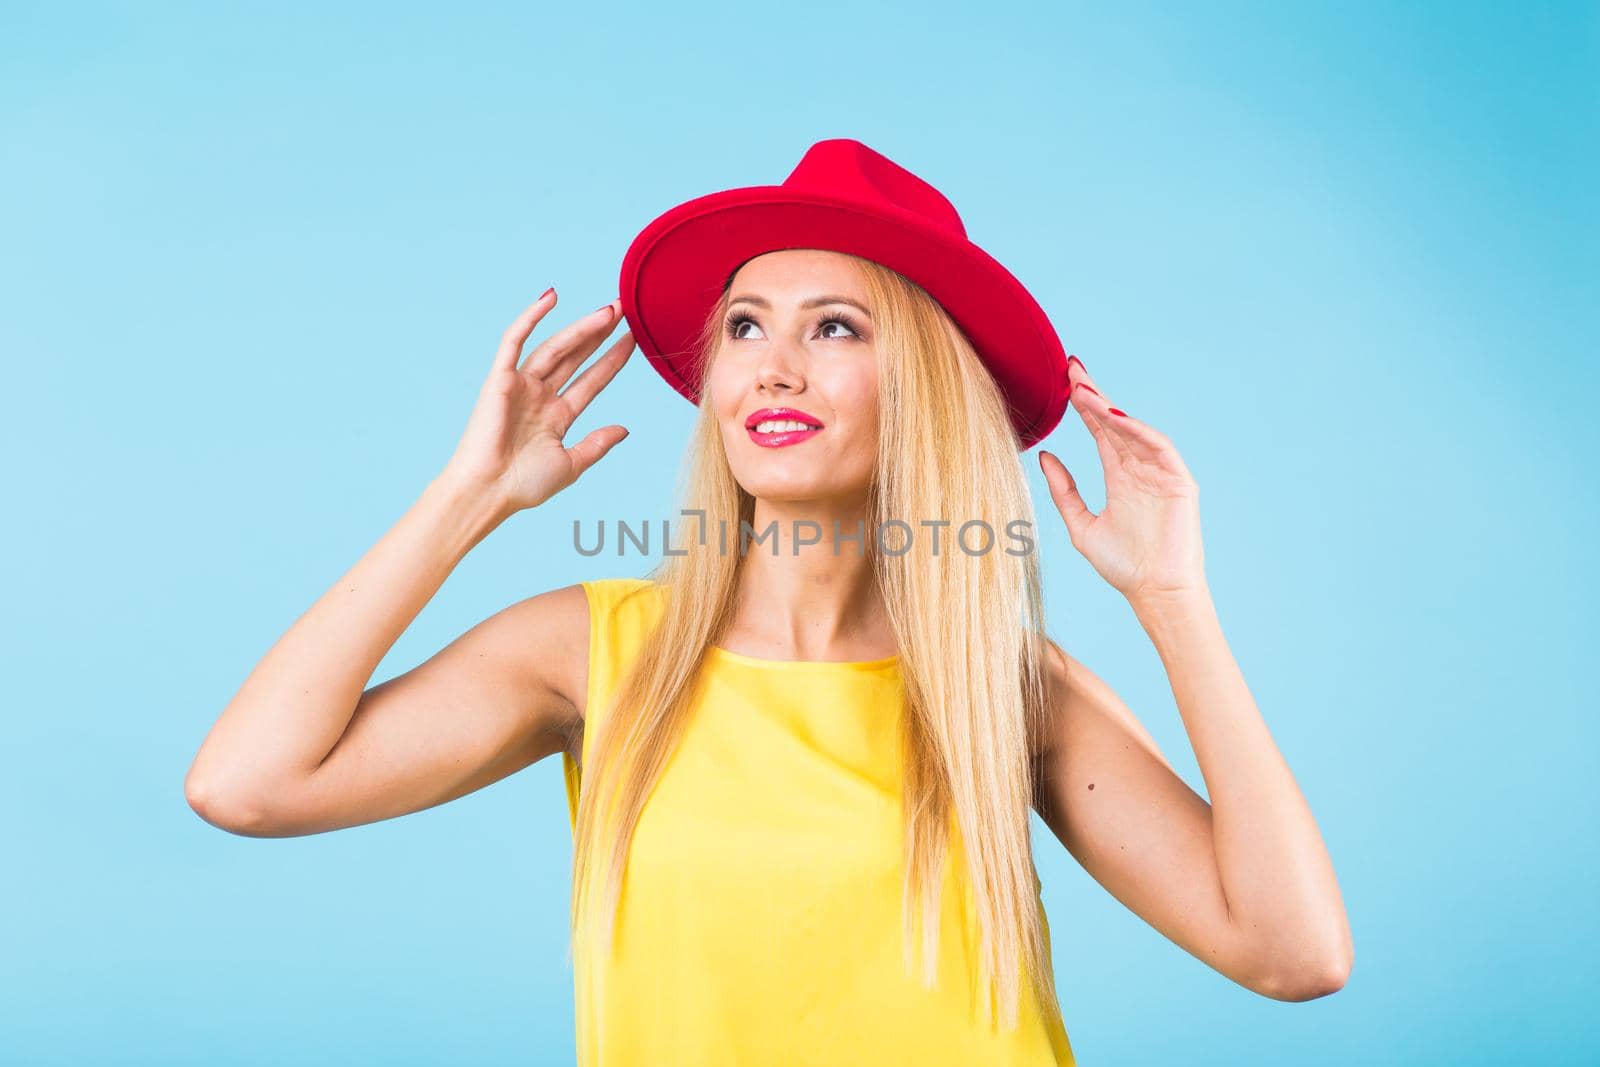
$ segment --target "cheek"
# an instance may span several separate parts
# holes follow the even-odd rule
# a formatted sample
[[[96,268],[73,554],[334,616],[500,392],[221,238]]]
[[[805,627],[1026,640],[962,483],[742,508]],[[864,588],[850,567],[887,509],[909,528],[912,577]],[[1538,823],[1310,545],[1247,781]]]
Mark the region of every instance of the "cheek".
[[[876,430],[879,415],[878,378],[876,367],[869,359],[859,364],[839,368],[831,377],[828,387],[828,393],[839,416],[846,420],[858,432]]]
[[[737,407],[741,393],[738,382],[733,380],[728,365],[724,362],[714,362],[706,379],[706,388],[710,395],[712,412],[720,421],[732,418],[737,412]]]

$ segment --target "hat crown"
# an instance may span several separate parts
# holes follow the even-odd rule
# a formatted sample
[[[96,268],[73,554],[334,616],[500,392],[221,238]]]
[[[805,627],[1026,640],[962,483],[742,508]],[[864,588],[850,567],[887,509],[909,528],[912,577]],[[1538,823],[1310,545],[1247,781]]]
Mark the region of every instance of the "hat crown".
[[[958,212],[947,198],[928,182],[858,140],[837,138],[815,142],[781,185],[785,188],[860,202],[877,210],[887,208],[913,214],[925,225],[930,225],[965,240],[966,230]]]

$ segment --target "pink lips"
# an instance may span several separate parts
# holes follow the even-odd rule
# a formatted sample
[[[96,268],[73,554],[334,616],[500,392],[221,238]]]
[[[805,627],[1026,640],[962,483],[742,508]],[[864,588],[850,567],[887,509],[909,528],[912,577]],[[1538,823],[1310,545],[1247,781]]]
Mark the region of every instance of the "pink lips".
[[[783,447],[801,442],[819,433],[823,427],[819,420],[800,410],[791,408],[765,408],[752,413],[745,422],[747,431],[754,442],[764,447]],[[757,432],[756,426],[767,420],[799,421],[809,424],[809,428],[771,433]]]

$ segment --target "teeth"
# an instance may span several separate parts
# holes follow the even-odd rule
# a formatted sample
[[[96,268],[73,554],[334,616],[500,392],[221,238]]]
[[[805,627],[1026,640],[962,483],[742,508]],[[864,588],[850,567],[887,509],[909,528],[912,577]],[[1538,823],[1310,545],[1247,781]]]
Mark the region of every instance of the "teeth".
[[[755,428],[758,433],[770,433],[800,430],[816,428],[812,425],[795,420],[766,420],[757,424]]]

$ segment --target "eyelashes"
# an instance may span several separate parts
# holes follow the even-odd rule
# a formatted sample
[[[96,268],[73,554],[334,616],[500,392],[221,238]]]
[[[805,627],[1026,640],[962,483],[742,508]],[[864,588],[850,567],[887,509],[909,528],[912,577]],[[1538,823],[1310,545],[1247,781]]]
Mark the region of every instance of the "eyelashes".
[[[725,335],[731,340],[744,340],[738,334],[739,327],[747,322],[755,324],[756,320],[746,312],[736,310],[729,313],[724,322]],[[819,329],[830,324],[838,324],[844,326],[857,339],[861,338],[861,330],[850,316],[832,311],[817,321]],[[829,340],[844,338],[836,337],[823,338]]]

